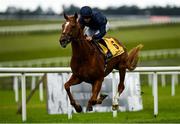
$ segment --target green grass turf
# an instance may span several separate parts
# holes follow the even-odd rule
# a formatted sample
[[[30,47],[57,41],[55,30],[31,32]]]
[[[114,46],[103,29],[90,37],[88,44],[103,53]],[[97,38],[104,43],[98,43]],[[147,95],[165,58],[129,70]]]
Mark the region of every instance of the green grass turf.
[[[112,117],[112,113],[108,112],[109,113],[87,113],[73,114],[73,116],[72,120],[68,120],[66,115],[48,115],[46,110],[46,106],[45,102],[40,102],[38,93],[37,91],[27,106],[27,122],[52,122],[61,123],[59,122],[66,123],[105,123],[103,122],[110,123],[116,123],[125,122],[127,123],[132,122],[136,123],[137,122],[147,122],[145,123],[154,122],[159,122],[163,123],[172,122],[180,122],[180,99],[180,87],[176,87],[176,95],[172,97],[171,95],[170,86],[167,86],[163,88],[160,85],[158,90],[159,92],[159,103],[158,101],[159,107],[159,113],[156,119],[153,115],[153,99],[151,91],[152,91],[151,87],[149,87],[145,85],[142,86],[142,91],[144,92],[143,97],[143,105],[144,109],[142,111],[136,112],[118,112],[118,116],[119,117],[115,118]],[[10,122],[8,123],[15,122],[21,122],[21,117],[20,115],[16,115],[17,105],[14,101],[14,94],[12,90],[11,91],[7,90],[1,90],[0,93],[0,121],[1,123]]]
[[[59,42],[59,36],[60,38],[59,32],[48,32],[45,33],[34,33],[19,35],[21,34],[15,35],[1,35],[0,38],[0,48],[1,46],[0,53],[0,61],[4,61],[23,60],[29,59],[46,58],[53,57],[66,56],[70,56],[71,54],[70,44],[67,49],[64,49],[60,47]]]
[[[36,32],[17,34],[1,34],[0,37],[0,61],[6,61],[23,60],[32,59],[43,58],[56,57],[67,56],[71,56],[71,50],[70,45],[65,49],[61,48],[58,41],[60,37],[60,31],[55,31],[51,32]],[[139,44],[143,44],[144,46],[143,50],[164,49],[180,48],[180,24],[167,24],[169,25],[150,26],[131,28],[122,28],[114,30],[109,31],[107,35],[107,36],[111,36],[121,40],[129,50]]]

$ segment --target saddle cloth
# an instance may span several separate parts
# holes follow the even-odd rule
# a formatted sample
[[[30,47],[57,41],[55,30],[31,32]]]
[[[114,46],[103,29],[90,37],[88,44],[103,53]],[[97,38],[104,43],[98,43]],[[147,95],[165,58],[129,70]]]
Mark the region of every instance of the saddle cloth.
[[[123,52],[124,54],[124,50],[123,47],[118,44],[120,43],[116,43],[118,42],[114,39],[112,38],[103,38],[103,39],[105,42],[108,48],[108,49],[106,47],[100,43],[98,43],[101,48],[104,55],[106,55],[108,51],[108,50],[109,49],[113,56],[112,58],[116,57],[117,56],[122,54]]]

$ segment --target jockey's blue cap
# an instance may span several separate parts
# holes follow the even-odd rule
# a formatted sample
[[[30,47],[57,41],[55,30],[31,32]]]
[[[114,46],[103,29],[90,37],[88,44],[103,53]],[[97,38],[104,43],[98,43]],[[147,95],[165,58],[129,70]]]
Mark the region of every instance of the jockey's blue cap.
[[[92,10],[89,6],[85,6],[81,8],[80,11],[80,15],[84,17],[91,17],[92,15]]]

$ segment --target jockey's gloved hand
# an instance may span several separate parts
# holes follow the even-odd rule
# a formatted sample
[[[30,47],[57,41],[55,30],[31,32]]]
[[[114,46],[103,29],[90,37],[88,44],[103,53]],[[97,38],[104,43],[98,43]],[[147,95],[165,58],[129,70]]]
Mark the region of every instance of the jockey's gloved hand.
[[[86,40],[91,41],[92,41],[92,37],[88,36],[87,35]]]

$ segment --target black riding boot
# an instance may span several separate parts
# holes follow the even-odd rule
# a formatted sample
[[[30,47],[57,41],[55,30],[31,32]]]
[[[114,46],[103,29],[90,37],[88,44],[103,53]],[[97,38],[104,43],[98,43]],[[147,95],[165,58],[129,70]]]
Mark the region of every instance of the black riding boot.
[[[106,64],[108,60],[113,56],[111,52],[107,46],[104,40],[102,39],[100,39],[99,42],[100,43],[106,47],[108,51],[105,56],[105,58]]]
[[[113,56],[109,49],[108,50],[108,51],[106,55],[106,59],[109,59]]]

